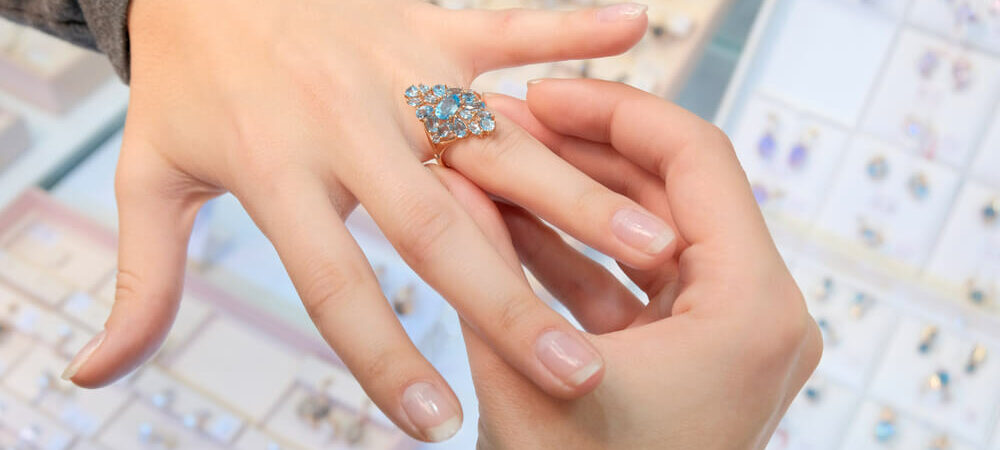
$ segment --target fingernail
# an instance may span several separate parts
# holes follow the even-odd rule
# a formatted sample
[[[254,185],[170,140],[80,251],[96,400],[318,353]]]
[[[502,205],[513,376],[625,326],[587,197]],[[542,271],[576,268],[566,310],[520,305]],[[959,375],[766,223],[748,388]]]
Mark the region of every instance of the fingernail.
[[[546,332],[536,341],[536,354],[549,371],[565,383],[574,387],[581,385],[589,379],[603,367],[603,360],[586,344],[563,332],[554,330]]]
[[[610,23],[624,21],[633,20],[643,15],[648,9],[647,5],[636,3],[623,3],[605,7],[597,11],[596,17],[599,22]]]
[[[461,426],[461,420],[457,408],[449,397],[443,393],[432,384],[427,382],[418,382],[409,386],[404,392],[402,398],[402,406],[411,422],[418,427],[427,439],[432,442],[441,442],[453,436]]]
[[[675,235],[668,225],[659,218],[648,213],[631,208],[625,208],[618,211],[612,218],[612,231],[620,240],[632,247],[649,254],[659,254],[674,240]]]
[[[100,345],[103,341],[106,335],[106,331],[102,331],[96,335],[79,351],[61,375],[61,378],[65,380],[70,380],[89,359],[94,352]]]
[[[536,85],[546,80],[543,78],[536,78],[538,79],[533,79],[528,81],[527,84],[530,85]]]

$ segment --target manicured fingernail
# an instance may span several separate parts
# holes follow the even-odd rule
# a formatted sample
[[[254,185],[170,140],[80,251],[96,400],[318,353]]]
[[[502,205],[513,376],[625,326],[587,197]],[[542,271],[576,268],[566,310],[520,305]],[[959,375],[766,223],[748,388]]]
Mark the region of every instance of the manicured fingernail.
[[[70,380],[80,369],[88,361],[90,357],[103,341],[106,335],[106,331],[102,331],[96,335],[79,351],[61,375],[61,378],[65,380]]]
[[[605,7],[597,11],[596,17],[599,22],[609,23],[623,21],[633,20],[643,15],[648,9],[647,5],[636,3],[623,3]]]
[[[659,218],[648,213],[631,208],[625,208],[618,211],[612,218],[612,231],[619,239],[628,245],[649,254],[660,254],[676,237],[670,227]]]
[[[603,362],[598,354],[593,351],[590,346],[563,332],[554,330],[547,332],[540,336],[536,343],[536,354],[549,371],[565,383],[573,387],[579,386],[588,380],[602,368]]]
[[[461,428],[461,419],[458,413],[458,408],[453,403],[451,399],[432,384],[427,382],[418,382],[409,386],[404,392],[402,398],[402,405],[404,410],[412,423],[417,426],[427,439],[432,442],[441,442],[453,436]]]
[[[533,79],[528,81],[527,84],[530,85],[535,85],[539,84],[544,81],[545,81],[545,78],[536,78],[538,79]]]

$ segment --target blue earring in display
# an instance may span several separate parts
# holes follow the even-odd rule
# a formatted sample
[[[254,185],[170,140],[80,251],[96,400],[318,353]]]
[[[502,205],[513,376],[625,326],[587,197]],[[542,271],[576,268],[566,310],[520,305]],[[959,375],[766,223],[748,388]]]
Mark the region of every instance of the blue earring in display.
[[[965,286],[967,299],[976,306],[984,306],[990,303],[992,299],[991,290],[984,286],[974,277],[967,279]]]
[[[896,424],[895,413],[890,407],[884,407],[881,412],[874,428],[874,436],[877,441],[881,443],[891,442],[896,435]]]
[[[981,209],[981,217],[984,223],[991,226],[997,223],[998,216],[1000,216],[1000,198],[994,198],[987,202],[987,204]]]
[[[777,150],[778,145],[776,135],[777,129],[779,124],[777,116],[773,113],[768,115],[768,124],[757,144],[757,150],[760,157],[765,160],[772,160]]]
[[[984,345],[977,343],[973,348],[970,354],[967,362],[965,366],[965,373],[972,374],[978,371],[978,370],[986,360],[987,354],[987,349]]]
[[[849,310],[849,315],[854,319],[859,319],[863,317],[874,303],[874,301],[871,296],[863,292],[857,292],[853,298]]]
[[[876,248],[881,246],[884,242],[884,238],[882,232],[862,219],[858,230],[861,241],[870,248]]]
[[[937,339],[938,333],[938,327],[931,325],[926,325],[921,331],[917,349],[919,354],[929,354],[933,349]]]
[[[946,369],[938,369],[927,377],[924,387],[928,393],[933,394],[938,401],[942,402],[946,402],[950,400],[950,395],[951,375]]]
[[[875,181],[881,181],[887,177],[889,170],[888,162],[885,157],[880,155],[872,158],[866,165],[865,169],[868,176]]]
[[[818,131],[815,129],[810,129],[798,140],[796,142],[791,149],[788,156],[788,165],[794,169],[802,169],[808,162],[813,143],[818,135]]]
[[[912,175],[911,175],[907,182],[908,191],[913,198],[919,201],[926,199],[930,193],[929,181],[926,175],[922,173],[917,173]]]

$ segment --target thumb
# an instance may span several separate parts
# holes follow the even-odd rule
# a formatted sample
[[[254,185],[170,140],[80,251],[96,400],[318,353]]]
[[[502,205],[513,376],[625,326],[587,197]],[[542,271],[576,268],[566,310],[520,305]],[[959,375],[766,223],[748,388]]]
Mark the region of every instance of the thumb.
[[[192,195],[194,182],[174,170],[147,144],[140,139],[130,139],[126,131],[115,182],[119,214],[119,254],[115,301],[104,329],[79,351],[61,376],[82,387],[95,388],[110,384],[127,374],[145,361],[160,347],[176,316],[183,287],[187,245],[197,211],[210,195]]]

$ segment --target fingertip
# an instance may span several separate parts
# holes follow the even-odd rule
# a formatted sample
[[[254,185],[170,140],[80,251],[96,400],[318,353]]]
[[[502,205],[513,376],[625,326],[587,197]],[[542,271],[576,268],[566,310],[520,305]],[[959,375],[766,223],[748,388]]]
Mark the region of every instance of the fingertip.
[[[414,428],[418,438],[431,443],[442,442],[451,438],[460,430],[463,420],[461,405],[450,389],[443,389],[435,383],[424,381],[418,381],[409,385],[403,392],[401,400],[402,407],[407,419]]]

